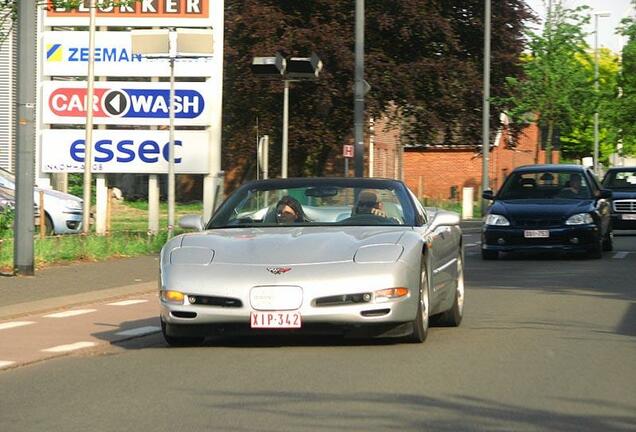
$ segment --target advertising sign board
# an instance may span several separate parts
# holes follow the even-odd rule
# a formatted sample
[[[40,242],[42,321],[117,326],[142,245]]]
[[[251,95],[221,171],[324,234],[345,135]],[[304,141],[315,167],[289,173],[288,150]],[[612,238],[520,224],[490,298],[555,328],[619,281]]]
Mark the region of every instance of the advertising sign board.
[[[150,59],[131,52],[131,31],[109,31],[107,32],[96,32],[95,61],[95,76],[132,77],[170,77],[170,72],[168,59]],[[81,31],[48,31],[42,33],[42,54],[43,76],[87,76],[88,72],[89,44],[89,33]],[[209,77],[214,74],[212,57],[194,59],[176,59],[175,64],[175,77]]]
[[[212,27],[212,19],[210,11],[210,2],[215,0],[140,0],[127,6],[123,5],[116,6],[109,2],[102,0],[97,0],[98,4],[96,26],[133,26]],[[84,0],[77,9],[55,8],[50,1],[44,16],[44,26],[89,26],[89,0]]]
[[[169,125],[169,82],[124,82],[102,81],[95,83],[93,106],[94,124],[117,125]],[[68,81],[48,81],[42,83],[43,122],[51,124],[84,124],[87,111],[87,86],[86,82]],[[190,83],[178,82],[175,86],[175,125],[202,126],[209,125],[211,120],[211,106],[209,92],[210,85],[203,82]]]
[[[93,172],[106,173],[133,173],[164,174],[168,172],[169,144],[169,131],[159,130],[93,130]],[[48,129],[41,132],[41,172],[51,173],[56,172],[83,172],[85,156],[85,130],[68,130]],[[176,130],[175,135],[175,173],[187,173],[191,174],[208,173],[209,131],[186,131]]]

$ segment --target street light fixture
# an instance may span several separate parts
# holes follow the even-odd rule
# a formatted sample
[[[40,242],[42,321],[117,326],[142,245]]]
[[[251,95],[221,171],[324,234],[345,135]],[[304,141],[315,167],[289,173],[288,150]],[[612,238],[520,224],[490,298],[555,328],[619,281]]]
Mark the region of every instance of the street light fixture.
[[[165,58],[169,59],[170,73],[169,114],[168,174],[168,238],[172,237],[175,224],[175,147],[174,127],[175,115],[175,80],[174,65],[176,59],[185,58],[199,58],[213,56],[213,39],[212,30],[206,29],[172,29],[140,30],[131,30],[132,53],[154,58]]]
[[[593,13],[594,17],[594,72],[594,86],[595,96],[598,96],[599,84],[599,64],[598,41],[598,21],[599,17],[610,17],[611,13],[608,11],[596,11]],[[600,175],[599,168],[599,118],[598,105],[596,102],[595,107],[596,107],[594,115],[594,143],[593,166],[594,172],[598,175]]]
[[[310,57],[292,57],[287,60],[281,54],[277,53],[275,57],[254,57],[251,66],[252,72],[256,75],[264,77],[283,77],[284,86],[282,148],[281,163],[281,178],[287,178],[288,174],[288,128],[289,106],[289,83],[295,81],[316,80],[324,64],[314,52]]]

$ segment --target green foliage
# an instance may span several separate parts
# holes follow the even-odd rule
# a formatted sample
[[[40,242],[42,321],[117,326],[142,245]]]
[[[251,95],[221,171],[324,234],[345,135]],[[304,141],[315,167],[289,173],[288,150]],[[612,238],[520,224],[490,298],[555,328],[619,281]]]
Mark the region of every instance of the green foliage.
[[[584,6],[574,9],[568,9],[556,4],[541,34],[528,30],[528,47],[529,53],[522,63],[525,78],[508,77],[507,84],[513,96],[509,98],[500,100],[514,123],[522,123],[528,120],[528,113],[537,113],[540,117],[540,124],[548,128],[547,146],[546,150],[550,156],[552,137],[556,128],[565,129],[572,126],[577,116],[596,104],[593,89],[593,76],[589,72],[593,61],[589,54],[582,28],[589,22],[588,8]]]
[[[612,119],[616,125],[617,129],[618,140],[623,143],[623,154],[628,155],[636,155],[636,122],[633,121],[636,117],[636,19],[632,18],[628,18],[623,20],[620,32],[628,40],[622,51],[622,69],[618,79],[620,88],[619,95],[616,101]],[[632,3],[636,6],[636,2]]]
[[[13,208],[7,207],[0,211],[0,239],[11,237],[13,234],[13,228],[15,216],[15,212]]]

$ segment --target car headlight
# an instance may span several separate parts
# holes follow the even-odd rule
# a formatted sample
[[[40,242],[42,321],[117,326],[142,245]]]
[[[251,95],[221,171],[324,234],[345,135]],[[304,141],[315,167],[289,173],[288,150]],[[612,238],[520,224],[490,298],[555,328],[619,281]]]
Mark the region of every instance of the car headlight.
[[[580,213],[572,216],[566,221],[566,225],[579,225],[590,224],[594,223],[594,219],[592,217],[589,213]]]
[[[167,303],[182,305],[184,304],[185,294],[177,291],[169,290],[161,290],[161,300]]]
[[[510,223],[507,218],[501,215],[493,214],[488,214],[485,219],[485,224],[487,225],[500,226],[508,226],[511,224]]]
[[[406,296],[409,292],[408,288],[402,287],[398,287],[396,288],[392,288],[379,290],[374,292],[376,302],[384,302],[399,298]]]
[[[65,201],[65,207],[75,210],[81,210],[82,208],[82,203],[81,201],[71,200],[70,199]]]

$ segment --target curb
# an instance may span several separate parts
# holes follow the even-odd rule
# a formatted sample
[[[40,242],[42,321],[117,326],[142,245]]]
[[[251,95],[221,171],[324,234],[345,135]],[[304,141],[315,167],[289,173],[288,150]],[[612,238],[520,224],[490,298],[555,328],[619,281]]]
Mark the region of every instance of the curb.
[[[145,294],[156,291],[157,287],[157,281],[146,282],[113,288],[100,290],[65,296],[54,297],[30,302],[18,303],[10,306],[0,307],[0,321],[12,319],[25,316],[51,312],[51,311],[71,308],[76,306],[107,301],[115,300],[137,294]]]

